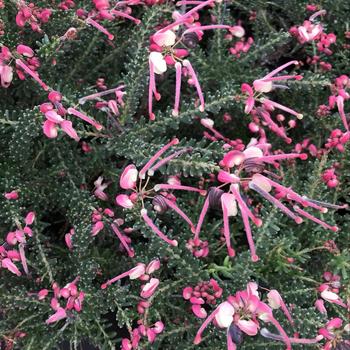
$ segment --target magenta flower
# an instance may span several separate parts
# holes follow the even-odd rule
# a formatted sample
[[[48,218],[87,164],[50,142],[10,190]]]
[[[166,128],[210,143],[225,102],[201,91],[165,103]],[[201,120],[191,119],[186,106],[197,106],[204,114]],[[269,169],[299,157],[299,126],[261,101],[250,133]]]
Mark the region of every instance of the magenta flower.
[[[148,210],[145,207],[145,200],[151,199],[155,211],[159,213],[163,213],[170,209],[176,212],[190,227],[193,232],[195,227],[190,219],[176,204],[176,197],[167,191],[172,190],[180,190],[198,192],[205,195],[205,191],[193,187],[181,185],[176,182],[171,181],[167,184],[157,184],[151,188],[147,189],[150,179],[159,168],[165,165],[173,159],[184,153],[190,152],[191,148],[186,148],[173,153],[160,160],[160,157],[171,147],[178,144],[179,140],[175,138],[163,147],[151,157],[141,170],[138,170],[134,164],[131,164],[126,167],[120,177],[119,183],[121,188],[129,191],[128,195],[124,193],[116,195],[116,204],[126,209],[132,209],[137,206],[141,206],[140,211],[141,217],[146,224],[156,235],[169,244],[173,246],[177,246],[179,242],[170,239],[160,231],[148,214]]]
[[[259,228],[262,224],[262,220],[256,217],[252,210],[249,207],[249,202],[244,199],[242,192],[252,190],[276,207],[292,219],[298,224],[302,223],[304,218],[310,219],[324,228],[336,232],[338,230],[337,226],[332,226],[307,212],[301,207],[308,207],[316,209],[323,213],[330,208],[338,209],[341,208],[347,208],[347,205],[339,206],[316,201],[300,195],[295,192],[290,188],[282,185],[276,181],[270,178],[271,173],[264,168],[269,164],[277,167],[279,161],[283,160],[300,159],[305,160],[308,156],[302,153],[278,154],[272,155],[263,150],[266,148],[264,144],[254,143],[241,152],[234,150],[227,152],[220,164],[224,169],[218,172],[217,180],[222,183],[219,187],[210,188],[206,199],[197,223],[194,239],[199,239],[200,231],[204,221],[205,216],[209,208],[220,208],[223,214],[224,232],[225,239],[229,256],[234,256],[235,252],[231,245],[229,218],[236,215],[240,212],[243,222],[251,254],[252,261],[256,261],[260,258],[257,256],[250,226],[249,219]],[[291,209],[280,200],[284,198],[287,202],[293,204]],[[279,193],[278,198],[270,193],[273,190]],[[226,193],[220,188],[228,187]]]
[[[247,284],[247,289],[243,291],[239,291],[233,296],[229,296],[226,301],[220,304],[203,323],[196,335],[194,341],[195,345],[201,343],[202,334],[206,327],[213,321],[217,327],[226,329],[228,350],[233,350],[237,349],[236,339],[232,336],[234,328],[238,328],[242,332],[249,336],[254,336],[257,334],[260,327],[260,321],[274,325],[279,332],[282,340],[286,343],[286,349],[291,349],[291,340],[277,320],[274,318],[272,310],[268,305],[261,300],[257,291],[258,285],[252,282]]]
[[[182,79],[182,75],[185,74],[189,77],[188,83],[196,88],[200,104],[199,109],[202,113],[205,108],[204,96],[196,73],[188,59],[183,59],[189,55],[188,47],[194,47],[198,41],[202,40],[203,31],[208,30],[222,29],[230,31],[231,34],[237,37],[241,37],[245,34],[243,27],[217,24],[209,25],[202,25],[199,23],[192,23],[194,16],[200,9],[213,4],[216,0],[209,0],[201,2],[180,2],[189,5],[195,4],[196,6],[184,14],[174,13],[175,20],[176,21],[157,31],[151,38],[149,61],[149,93],[148,100],[149,116],[150,120],[154,120],[155,116],[153,112],[153,96],[157,101],[162,98],[156,88],[155,75],[160,75],[167,71],[169,66],[174,66],[176,75],[175,99],[173,111],[172,112],[173,116],[178,116],[180,105],[180,99]],[[179,37],[176,33],[182,25],[187,27]],[[177,47],[182,43],[184,47]]]
[[[57,283],[53,283],[52,290],[54,295],[51,299],[50,304],[51,308],[55,311],[46,321],[47,324],[55,323],[61,320],[73,315],[73,311],[80,312],[82,311],[82,304],[84,300],[85,296],[84,292],[78,290],[77,284],[79,280],[79,276],[74,279],[74,282],[69,283],[61,289]],[[38,292],[38,296],[39,300],[44,300],[47,295],[48,295],[48,291],[46,289]],[[65,307],[61,306],[65,304]]]

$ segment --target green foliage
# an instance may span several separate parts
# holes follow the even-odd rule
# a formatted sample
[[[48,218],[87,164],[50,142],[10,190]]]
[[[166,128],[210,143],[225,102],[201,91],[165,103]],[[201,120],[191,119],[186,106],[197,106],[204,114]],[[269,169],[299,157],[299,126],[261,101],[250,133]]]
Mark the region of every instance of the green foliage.
[[[312,44],[302,45],[287,32],[292,25],[300,25],[309,15],[305,9],[305,0],[279,1],[221,1],[203,12],[204,23],[212,16],[220,23],[236,24],[240,21],[254,41],[249,51],[237,58],[228,51],[232,44],[223,31],[207,33],[189,57],[198,75],[206,101],[205,112],[198,111],[196,90],[183,79],[180,113],[178,117],[171,116],[175,93],[175,76],[173,66],[156,82],[162,98],[154,102],[156,121],[148,121],[149,37],[169,20],[176,7],[171,0],[159,5],[133,7],[133,15],[141,20],[141,24],[121,20],[100,22],[116,37],[111,43],[103,34],[77,17],[76,8],[93,9],[93,2],[76,0],[77,7],[67,11],[58,10],[57,1],[36,1],[38,7],[54,7],[52,17],[40,33],[34,33],[28,25],[20,29],[16,24],[16,1],[8,1],[0,12],[0,18],[5,27],[0,43],[13,50],[21,43],[32,47],[40,60],[39,76],[52,88],[63,93],[63,106],[77,108],[101,123],[105,127],[99,131],[73,116],[69,116],[81,139],[78,144],[59,129],[57,138],[49,139],[41,131],[45,118],[38,107],[49,99],[33,79],[20,80],[15,73],[11,87],[0,89],[0,194],[18,191],[19,200],[8,200],[0,195],[0,213],[1,245],[6,246],[6,234],[19,228],[29,210],[36,213],[32,237],[28,238],[25,248],[30,273],[18,277],[4,268],[0,269],[0,336],[3,342],[13,340],[13,349],[36,350],[61,348],[65,341],[71,349],[78,349],[82,341],[87,341],[102,350],[119,348],[121,339],[127,337],[140,319],[149,327],[161,319],[166,327],[152,344],[142,339],[139,349],[226,349],[226,332],[212,325],[204,332],[202,344],[194,345],[192,340],[203,321],[194,316],[187,301],[182,298],[182,288],[215,278],[224,291],[220,303],[253,280],[260,284],[263,298],[267,289],[277,289],[291,308],[295,324],[294,329],[286,322],[280,309],[275,312],[289,335],[298,332],[301,337],[313,338],[328,319],[314,309],[323,272],[328,271],[341,275],[343,287],[349,282],[349,221],[344,210],[318,214],[321,219],[339,226],[340,232],[327,231],[308,219],[299,226],[266,201],[252,194],[264,224],[260,227],[251,227],[260,261],[252,263],[240,214],[229,220],[236,256],[229,259],[222,237],[222,211],[209,210],[199,237],[209,242],[209,255],[202,259],[195,258],[185,244],[194,235],[187,224],[173,211],[157,214],[149,199],[145,200],[149,216],[165,235],[180,242],[177,248],[169,246],[153,232],[140,216],[140,203],[130,210],[116,206],[115,197],[123,192],[118,179],[127,165],[134,164],[140,170],[157,151],[175,137],[180,141],[171,151],[186,151],[160,168],[147,185],[147,190],[167,181],[170,175],[178,175],[184,185],[207,188],[220,184],[215,180],[227,145],[221,141],[211,141],[202,134],[206,130],[199,122],[201,118],[213,118],[217,130],[230,140],[240,139],[246,146],[254,136],[246,126],[253,120],[245,112],[241,84],[251,82],[293,58],[304,63],[297,68],[303,73],[303,81],[287,81],[288,90],[272,91],[268,97],[303,113],[304,119],[287,132],[294,144],[286,144],[266,127],[266,135],[274,150],[293,151],[293,146],[307,138],[319,148],[323,147],[332,129],[342,128],[339,114],[334,110],[326,117],[316,116],[319,105],[328,103],[331,82],[341,74],[347,74],[349,58],[344,32],[349,30],[349,2],[339,0],[323,1],[321,6],[329,12],[323,20],[328,33],[335,32],[338,38],[331,56],[322,55],[322,59],[332,64],[333,69],[326,73],[305,60],[316,53]],[[284,163],[277,169],[270,167],[285,184],[302,195],[331,203],[350,203],[350,164],[348,146],[344,153],[333,150],[318,157]],[[85,293],[82,312],[73,311],[67,319],[48,325],[44,322],[54,313],[50,305],[51,294],[41,301],[36,294],[43,289],[51,290],[54,281],[62,287],[79,276],[78,288]],[[150,299],[151,306],[142,316],[136,312],[142,282],[126,278],[102,291],[101,283],[132,268],[139,262],[147,264],[154,258],[160,258],[161,268],[151,276],[160,279],[160,286]],[[97,91],[96,81],[103,77],[108,88],[124,84],[126,93],[119,117],[110,115],[90,101],[79,105],[79,99]],[[205,199],[196,192],[174,191],[178,205],[196,225]],[[136,258],[128,257],[109,224],[115,218],[123,219],[122,229],[128,228]],[[245,338],[239,349],[285,349],[284,344],[258,336]],[[95,236],[91,236],[93,211],[111,207],[116,217],[103,217],[105,228]],[[322,172],[338,162],[340,186],[329,190],[321,180]],[[109,186],[105,191],[109,198],[105,202],[94,196],[95,182],[100,175]],[[345,312],[333,304],[329,309],[329,317],[346,317]],[[77,37],[72,40],[61,40],[70,27],[78,28]],[[66,247],[65,236],[74,227],[71,250]],[[325,248],[325,241],[333,240],[338,248],[332,252]],[[339,291],[343,301],[350,297],[350,290],[342,287]],[[256,19],[251,21],[252,11],[256,11]],[[224,119],[225,114],[232,116],[230,122]],[[215,306],[208,306],[208,314]],[[82,150],[88,144],[90,151]],[[299,345],[295,349],[307,348]]]

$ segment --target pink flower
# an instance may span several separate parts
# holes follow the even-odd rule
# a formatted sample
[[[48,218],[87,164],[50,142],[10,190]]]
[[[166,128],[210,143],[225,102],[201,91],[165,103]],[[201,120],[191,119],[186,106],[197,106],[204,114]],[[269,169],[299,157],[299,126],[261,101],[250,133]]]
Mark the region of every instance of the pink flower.
[[[66,310],[61,307],[59,307],[56,312],[56,313],[52,315],[46,320],[46,324],[48,324],[52,323],[57,322],[67,317]]]
[[[101,285],[101,289],[105,289],[108,286],[121,279],[125,277],[129,277],[131,279],[137,279],[142,276],[145,272],[146,268],[145,264],[139,263],[135,266],[135,267],[130,270],[119,275],[109,280],[103,284]]]
[[[5,193],[4,196],[6,199],[11,200],[17,200],[19,197],[18,192],[14,190],[13,191]]]
[[[158,286],[160,282],[159,279],[155,278],[151,278],[151,280],[142,287],[141,292],[141,297],[146,299],[151,297],[154,293]]]
[[[124,189],[131,189],[135,188],[137,179],[138,177],[138,171],[135,166],[136,165],[130,164],[124,170],[120,178],[120,187]]]

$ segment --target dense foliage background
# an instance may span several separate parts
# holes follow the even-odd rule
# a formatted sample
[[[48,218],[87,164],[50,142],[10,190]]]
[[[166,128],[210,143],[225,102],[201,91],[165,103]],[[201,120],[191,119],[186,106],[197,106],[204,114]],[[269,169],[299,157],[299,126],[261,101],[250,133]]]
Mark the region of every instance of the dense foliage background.
[[[190,302],[182,298],[183,288],[214,278],[223,290],[222,302],[227,296],[245,288],[248,282],[257,281],[263,298],[267,289],[277,289],[291,309],[295,324],[294,330],[278,309],[275,314],[291,337],[296,332],[302,337],[314,338],[330,318],[338,317],[347,322],[347,309],[325,301],[329,315],[321,314],[313,305],[319,297],[318,287],[323,283],[323,273],[329,271],[342,277],[338,295],[345,301],[350,297],[349,280],[349,223],[347,210],[330,210],[319,217],[341,229],[336,233],[307,220],[300,226],[257,195],[263,225],[252,229],[260,261],[251,261],[242,221],[239,216],[232,220],[231,229],[236,256],[230,259],[221,237],[222,213],[211,210],[202,228],[201,239],[209,241],[209,254],[201,259],[194,257],[185,244],[194,234],[173,210],[158,215],[147,202],[148,214],[167,236],[178,239],[178,247],[172,247],[155,235],[140,217],[140,206],[125,210],[115,204],[115,197],[124,191],[119,184],[119,177],[126,166],[133,163],[140,169],[159,149],[176,136],[180,141],[175,150],[191,147],[192,152],[187,152],[161,168],[151,180],[151,184],[166,183],[169,175],[180,175],[182,184],[207,189],[215,183],[220,161],[225,153],[223,141],[213,141],[203,136],[205,129],[198,119],[207,117],[215,121],[215,128],[231,140],[240,139],[246,146],[254,135],[247,127],[252,117],[244,113],[244,96],[241,92],[241,83],[251,83],[287,61],[298,60],[297,73],[303,75],[303,80],[287,80],[288,89],[277,89],[269,93],[269,98],[300,112],[305,117],[286,132],[293,142],[288,144],[265,126],[267,138],[275,150],[291,153],[297,144],[307,139],[321,151],[334,128],[345,131],[336,107],[321,117],[317,111],[320,105],[327,104],[335,78],[350,74],[349,30],[350,3],[342,0],[320,1],[314,5],[328,12],[320,19],[325,32],[336,34],[331,56],[318,51],[315,42],[301,43],[288,32],[292,26],[299,26],[313,13],[306,9],[307,2],[301,0],[279,1],[222,1],[200,11],[201,23],[210,23],[214,16],[218,24],[241,25],[245,30],[244,41],[251,36],[254,40],[249,49],[238,57],[228,49],[241,39],[228,38],[225,31],[206,31],[204,37],[190,52],[190,60],[197,73],[206,101],[203,114],[195,105],[195,88],[183,83],[180,115],[174,118],[171,113],[174,98],[175,76],[173,67],[157,78],[157,87],[163,98],[154,104],[155,121],[148,121],[149,37],[166,22],[170,24],[172,11],[179,8],[171,1],[141,3],[133,7],[132,15],[142,21],[139,25],[127,20],[100,21],[114,36],[113,41],[77,16],[77,9],[91,10],[95,8],[93,1],[75,1],[75,6],[66,10],[60,8],[58,1],[36,1],[35,6],[53,10],[49,20],[41,25],[42,32],[33,31],[29,25],[18,26],[15,19],[21,3],[16,0],[4,1],[0,10],[2,33],[0,43],[14,51],[19,43],[31,47],[40,61],[39,76],[50,88],[61,93],[64,107],[74,107],[97,120],[104,128],[100,131],[73,116],[68,116],[82,140],[77,142],[60,131],[57,138],[47,138],[41,130],[45,117],[38,107],[49,100],[47,94],[30,76],[21,81],[15,73],[10,87],[0,89],[0,193],[16,191],[19,199],[0,198],[0,218],[1,238],[6,250],[6,234],[22,226],[27,212],[34,211],[37,217],[31,227],[33,234],[26,239],[25,250],[29,273],[25,274],[20,263],[15,263],[23,275],[17,276],[5,268],[1,269],[0,316],[1,349],[52,349],[68,343],[72,349],[78,349],[82,340],[103,349],[120,348],[121,338],[130,338],[129,331],[136,327],[139,319],[149,325],[161,320],[165,327],[152,344],[143,337],[138,349],[226,349],[226,332],[212,326],[204,332],[202,343],[194,346],[193,339],[203,321],[192,314]],[[349,203],[350,177],[349,151],[308,152],[308,160],[281,162],[278,171],[284,185],[307,197],[331,203]],[[129,270],[140,262],[147,264],[158,257],[162,265],[154,274],[161,282],[151,299],[151,305],[142,316],[137,311],[141,281],[125,279],[103,290],[100,286],[107,279]],[[53,313],[49,296],[40,300],[37,294],[42,289],[51,290],[55,281],[62,287],[78,277],[78,290],[85,292],[82,309],[55,323],[44,323]],[[91,236],[93,210],[111,208],[115,216],[124,220],[123,228],[132,228],[130,236],[136,257],[131,258],[119,246],[120,242],[108,224],[112,219],[105,215],[105,227],[95,236]],[[97,91],[96,80],[102,78],[108,89],[124,84],[125,94],[117,116],[89,101],[79,105],[79,99]],[[196,192],[175,192],[180,207],[196,224],[205,199]],[[240,349],[285,349],[284,343],[258,336],[245,336]],[[328,188],[321,175],[336,163],[337,187]],[[100,175],[109,186],[105,189],[108,199],[104,201],[94,195],[95,182]],[[71,39],[61,40],[69,28],[78,28],[77,34]],[[66,246],[65,236],[73,227],[72,250]],[[331,64],[331,69],[322,69],[321,61]],[[319,63],[309,61],[315,55],[321,56]],[[337,248],[326,249],[331,239]],[[320,349],[324,341],[308,347]],[[208,313],[214,309],[214,305],[206,305]],[[305,349],[307,345],[296,345],[292,348]]]

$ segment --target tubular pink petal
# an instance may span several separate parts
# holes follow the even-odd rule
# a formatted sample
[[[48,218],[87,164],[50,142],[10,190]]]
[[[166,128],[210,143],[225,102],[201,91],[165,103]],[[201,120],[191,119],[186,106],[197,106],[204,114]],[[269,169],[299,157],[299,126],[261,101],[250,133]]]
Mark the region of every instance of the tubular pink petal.
[[[317,337],[312,339],[298,338],[289,338],[289,339],[292,344],[314,344],[319,342],[322,338],[319,337],[321,336],[317,336]],[[272,333],[265,328],[262,328],[260,332],[261,335],[269,339],[280,341],[284,341],[284,338],[280,335],[279,335]]]
[[[67,110],[70,115],[73,115],[85,121],[95,127],[98,131],[102,130],[103,126],[99,124],[94,120],[81,112],[73,108],[68,108],[68,110]]]
[[[228,212],[227,205],[226,201],[235,200],[233,195],[227,194],[229,193],[224,193],[221,197],[221,201],[223,216],[224,230],[224,234],[229,257],[231,257],[235,256],[235,251],[231,246],[230,232],[229,225],[229,217]]]
[[[130,257],[134,257],[135,254],[133,250],[129,248],[129,246],[125,240],[124,236],[123,235],[119,230],[117,226],[114,224],[112,224],[111,227],[114,232],[117,236]]]
[[[298,214],[307,218],[308,219],[313,221],[318,224],[322,226],[323,228],[328,229],[334,232],[336,232],[339,230],[337,226],[332,226],[317,218],[305,211],[296,205],[292,207]]]
[[[125,277],[129,276],[130,279],[136,279],[143,275],[145,272],[145,265],[143,264],[137,264],[135,267],[111,279],[106,281],[105,283],[101,285],[101,289],[105,289],[106,287],[119,280]]]
[[[243,222],[245,229],[246,235],[248,242],[250,250],[251,255],[251,259],[253,262],[257,262],[259,259],[260,258],[256,255],[256,251],[254,241],[252,235],[251,228],[249,222],[249,218],[246,211],[245,210],[241,210],[241,214],[243,221]]]
[[[277,290],[271,290],[267,295],[267,296],[269,300],[269,305],[274,309],[278,309],[280,306],[291,325],[294,326],[294,322],[288,309],[281,296]]]
[[[163,190],[183,190],[187,191],[198,192],[202,195],[206,195],[206,190],[204,190],[196,188],[190,186],[166,184],[158,184],[154,186],[154,190],[156,191]]]
[[[56,312],[56,313],[52,315],[46,320],[46,324],[48,324],[56,322],[63,319],[67,317],[66,310],[61,307],[59,307]]]
[[[288,143],[291,143],[292,139],[288,138],[283,128],[277,125],[271,118],[268,112],[264,111],[260,111],[260,115],[271,129],[274,132]]]
[[[178,116],[179,112],[180,99],[181,87],[181,83],[182,67],[181,63],[177,62],[176,64],[175,62],[176,75],[176,79],[175,98],[175,102],[173,112],[172,111],[173,116]]]
[[[248,217],[252,220],[257,227],[259,227],[262,225],[262,221],[261,219],[254,216],[241,196],[239,191],[235,186],[231,186],[230,189],[231,191],[234,195],[239,205],[241,212],[244,211]]]
[[[298,65],[299,63],[298,61],[294,60],[292,61],[290,61],[283,65],[282,65],[269,73],[261,79],[264,79],[272,77],[289,66],[292,65]]]
[[[163,240],[167,243],[173,246],[178,246],[178,242],[175,240],[171,240],[160,231],[159,229],[153,222],[149,217],[147,214],[147,210],[146,209],[142,209],[141,211],[141,215],[146,224],[151,228],[154,233],[155,233]]]
[[[37,81],[40,86],[46,91],[50,88],[39,78],[39,77],[38,73],[32,71],[22,60],[18,59],[16,59],[16,65],[17,65],[22,69],[36,81]]]
[[[281,76],[266,78],[261,79],[266,82],[276,81],[280,81],[292,79],[301,80],[302,78],[302,76],[300,75],[284,75],[282,76]]]
[[[187,215],[176,205],[176,203],[170,200],[163,196],[163,198],[166,204],[172,209],[180,215],[189,225],[193,233],[194,229],[195,231],[194,225]]]
[[[159,32],[163,32],[167,30],[171,29],[185,22],[187,18],[189,18],[193,14],[197,12],[204,7],[205,7],[215,2],[215,0],[209,0],[201,2],[198,6],[197,6],[187,12],[181,16],[178,20],[167,26],[158,31]]]
[[[273,162],[281,160],[290,159],[298,159],[298,158],[303,160],[307,159],[307,154],[303,153],[292,153],[288,154],[281,154],[266,156],[259,157],[258,159],[264,162],[272,163]]]
[[[270,194],[259,187],[255,184],[251,182],[249,182],[249,187],[258,193],[264,198],[270,202],[291,218],[297,223],[299,224],[303,222],[302,218],[298,216],[297,216],[288,208],[278,200]]]
[[[111,12],[116,15],[120,17],[126,18],[136,23],[137,25],[141,23],[142,22],[138,19],[129,15],[128,14],[121,11],[120,11],[113,9],[112,8]]]
[[[80,139],[75,129],[73,128],[72,123],[71,121],[65,120],[64,121],[60,123],[60,126],[65,133],[76,141],[78,142]]]
[[[21,261],[23,268],[23,269],[27,275],[29,272],[27,262],[24,249],[24,245],[23,244],[19,244],[19,250]]]
[[[225,29],[229,30],[233,28],[232,27],[228,25],[222,25],[218,24],[216,25],[212,25],[198,26],[194,26],[187,29],[183,32],[182,36],[183,36],[188,33],[201,31],[205,30],[220,29]]]
[[[146,173],[159,158],[160,157],[171,147],[174,145],[177,145],[179,142],[180,141],[176,138],[174,138],[174,139],[164,146],[158,151],[157,151],[140,171],[139,174],[139,178],[144,179]]]
[[[347,131],[349,131],[349,127],[346,116],[344,110],[344,98],[341,96],[337,96],[336,100],[338,109],[340,115],[344,126]]]
[[[122,89],[125,88],[125,85],[121,85],[117,87],[107,90],[93,94],[83,97],[79,99],[79,104],[84,104],[86,101],[91,100],[97,99],[106,95],[113,93]]]
[[[109,40],[113,40],[114,39],[114,35],[112,34],[105,28],[97,22],[91,18],[90,17],[86,19],[86,23],[91,25],[104,34],[107,35],[107,36]]]
[[[229,329],[227,331],[227,350],[235,350],[237,349],[236,345],[233,341],[230,334]]]
[[[273,101],[265,98],[262,98],[261,101],[263,104],[265,103],[270,106],[276,108],[277,108],[291,114],[292,115],[296,116],[298,119],[302,119],[303,117],[303,115],[295,111],[290,108]]]
[[[197,91],[198,96],[200,101],[200,106],[199,110],[202,112],[204,112],[205,106],[204,97],[198,80],[195,72],[191,64],[188,60],[184,60],[183,63],[183,64],[188,70],[191,76]]]
[[[182,150],[175,152],[167,157],[163,159],[157,163],[148,170],[148,174],[149,176],[153,176],[155,171],[161,167],[162,166],[166,164],[173,159],[185,153],[193,151],[191,147],[187,147]]]
[[[282,338],[282,341],[285,342],[286,346],[287,346],[286,350],[290,350],[292,349],[291,344],[291,342],[288,336],[282,327],[276,319],[271,315],[269,317],[269,321],[275,326],[280,333]]]
[[[155,116],[153,112],[153,91],[155,91],[155,80],[154,65],[150,58],[149,61],[149,75],[150,73],[149,82],[148,101],[148,106],[149,118],[150,120],[154,120],[155,118]]]
[[[194,239],[199,239],[199,235],[204,219],[209,207],[209,197],[207,197],[205,201],[199,217],[198,223],[197,223],[194,236]]]
[[[194,344],[198,345],[201,341],[201,336],[205,328],[212,322],[216,315],[219,311],[221,304],[209,315],[209,316],[203,323],[197,332],[197,333],[194,340]]]

